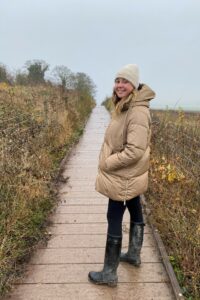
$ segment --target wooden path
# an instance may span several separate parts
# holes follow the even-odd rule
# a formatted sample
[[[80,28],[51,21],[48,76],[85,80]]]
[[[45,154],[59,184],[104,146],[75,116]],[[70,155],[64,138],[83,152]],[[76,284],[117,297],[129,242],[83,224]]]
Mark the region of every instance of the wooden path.
[[[63,176],[69,180],[60,187],[60,195],[61,201],[53,218],[53,225],[49,230],[52,236],[48,243],[47,247],[38,249],[27,267],[27,271],[22,282],[15,287],[11,296],[5,299],[18,300],[110,300],[112,299],[121,300],[129,299],[136,300],[158,300],[175,299],[169,281],[168,276],[163,265],[149,226],[145,226],[145,232],[144,245],[142,251],[142,264],[140,268],[136,268],[125,263],[120,263],[118,270],[119,282],[117,288],[112,288],[104,286],[96,286],[89,282],[87,277],[89,270],[101,270],[104,258],[104,250],[106,238],[107,226],[106,219],[107,199],[94,191],[94,184],[97,171],[97,167],[98,157],[105,130],[109,121],[109,115],[104,107],[96,107],[93,112],[87,124],[84,134],[79,143],[72,152],[67,164]],[[128,240],[128,229],[129,217],[126,211],[123,226],[123,248],[127,248]]]

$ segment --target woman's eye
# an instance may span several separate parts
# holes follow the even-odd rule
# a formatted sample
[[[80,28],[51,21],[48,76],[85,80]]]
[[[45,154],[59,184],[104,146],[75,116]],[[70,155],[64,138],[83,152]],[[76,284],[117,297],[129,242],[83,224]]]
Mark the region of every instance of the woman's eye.
[[[125,84],[129,82],[125,79],[124,78],[122,82]]]
[[[116,79],[115,82],[115,84],[121,84],[119,83],[127,84],[128,82],[128,80],[124,79]]]

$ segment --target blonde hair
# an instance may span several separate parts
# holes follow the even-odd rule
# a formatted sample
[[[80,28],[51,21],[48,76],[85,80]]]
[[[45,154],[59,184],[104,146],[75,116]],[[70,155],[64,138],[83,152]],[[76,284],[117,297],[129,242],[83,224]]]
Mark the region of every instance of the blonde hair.
[[[119,115],[122,112],[126,110],[127,110],[130,105],[131,102],[134,101],[136,94],[136,90],[134,89],[128,96],[120,99],[117,95],[115,91],[113,91],[113,93],[112,100],[114,104],[114,108],[115,108],[113,112],[115,115]]]

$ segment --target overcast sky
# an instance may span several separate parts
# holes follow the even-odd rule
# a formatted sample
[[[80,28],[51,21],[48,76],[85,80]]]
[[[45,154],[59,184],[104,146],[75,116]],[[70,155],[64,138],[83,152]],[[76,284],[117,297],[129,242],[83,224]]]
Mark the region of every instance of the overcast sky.
[[[34,59],[42,59],[49,63],[51,69],[57,65],[65,65],[74,72],[85,72],[93,79],[97,87],[97,93],[96,98],[99,103],[112,93],[113,81],[116,73],[124,64],[135,63],[140,67],[141,82],[145,82],[155,90],[157,97],[152,103],[152,107],[180,107],[194,109],[200,109],[200,86],[199,82],[200,62],[200,0],[194,0],[74,0],[0,0],[0,62],[8,66],[10,71],[22,68],[27,60]]]

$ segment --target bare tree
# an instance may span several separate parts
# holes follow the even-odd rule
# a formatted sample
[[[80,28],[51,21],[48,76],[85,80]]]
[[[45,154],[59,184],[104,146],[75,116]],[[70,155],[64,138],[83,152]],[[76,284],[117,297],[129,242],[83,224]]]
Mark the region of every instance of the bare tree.
[[[55,67],[52,72],[55,77],[61,84],[63,88],[65,88],[69,89],[73,88],[73,84],[74,78],[72,71],[67,67],[63,65],[60,65]]]
[[[80,92],[84,92],[93,97],[95,96],[96,91],[96,87],[94,83],[90,77],[86,74],[81,72],[77,72],[75,78],[75,88]]]

